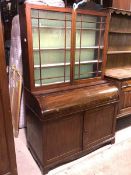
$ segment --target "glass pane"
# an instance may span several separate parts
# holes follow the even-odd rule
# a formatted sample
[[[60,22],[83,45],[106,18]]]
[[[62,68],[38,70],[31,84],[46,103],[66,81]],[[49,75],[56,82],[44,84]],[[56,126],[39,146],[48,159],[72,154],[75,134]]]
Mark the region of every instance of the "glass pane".
[[[40,65],[40,58],[39,51],[35,51],[33,52],[34,56],[34,65]]]
[[[32,29],[33,41],[33,48],[39,48],[39,32],[38,28],[34,28]]]
[[[79,69],[79,65],[75,65],[75,79],[76,79],[91,78],[93,74],[92,75],[93,71],[93,64],[87,64],[89,65],[86,64],[84,65],[80,65],[80,67]]]
[[[38,19],[32,19],[32,27],[38,27],[39,23],[38,25]]]
[[[63,42],[65,38],[64,37],[64,32],[65,34],[64,30],[58,29],[57,30],[51,29],[42,28],[41,30],[40,28],[40,47],[43,48],[50,48],[48,49],[53,48],[64,48],[64,42]]]
[[[40,80],[40,69],[38,68],[37,67],[34,71],[35,76],[35,80]]]
[[[81,49],[83,50],[77,49],[75,53],[75,59],[76,63],[78,60],[79,62],[79,56],[81,59],[80,60],[83,61],[90,61],[95,59],[94,49]]]
[[[31,10],[31,17],[34,18],[38,18],[38,10]]]
[[[41,63],[42,65],[47,64],[53,64],[64,63],[64,61],[65,51],[63,50],[58,50],[60,51],[54,50],[51,51],[47,50],[43,50],[45,51],[41,51]],[[70,50],[66,51],[66,62],[69,63],[70,63]]]
[[[39,18],[52,19],[63,20],[65,15],[64,13],[56,12],[52,11],[54,12],[50,11],[39,10]]]
[[[63,66],[61,67],[46,68],[42,68],[42,80],[43,78],[42,82],[43,84],[60,83],[64,82],[64,81],[69,81],[70,79],[70,67],[68,66],[66,66],[65,75],[65,80],[64,79],[64,70],[63,72],[64,67]]]

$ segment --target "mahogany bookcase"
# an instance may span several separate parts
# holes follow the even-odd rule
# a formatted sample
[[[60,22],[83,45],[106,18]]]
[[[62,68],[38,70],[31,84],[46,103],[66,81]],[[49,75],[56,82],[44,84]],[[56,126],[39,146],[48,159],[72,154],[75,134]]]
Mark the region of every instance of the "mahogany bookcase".
[[[21,38],[22,42],[22,51],[25,93],[26,103],[27,125],[27,136],[28,146],[44,174],[51,169],[61,164],[72,160],[82,156],[105,144],[114,142],[115,130],[115,124],[118,100],[118,88],[104,79],[104,74],[106,61],[106,57],[108,30],[108,21],[109,19],[107,13],[85,10],[76,10],[65,8],[48,7],[41,5],[35,5],[27,3],[20,7]]]

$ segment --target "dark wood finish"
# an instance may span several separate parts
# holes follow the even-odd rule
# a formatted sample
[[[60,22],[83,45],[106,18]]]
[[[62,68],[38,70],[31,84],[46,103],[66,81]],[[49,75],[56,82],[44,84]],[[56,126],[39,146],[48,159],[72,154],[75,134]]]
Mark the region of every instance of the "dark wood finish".
[[[96,109],[92,111],[85,112],[84,119],[84,135],[83,133],[84,146],[83,144],[84,149],[87,149],[91,147],[96,145],[99,142],[107,137],[107,138],[110,137],[111,133],[113,138],[113,132],[114,132],[113,128],[115,123],[112,123],[112,121],[114,121],[115,108],[112,106],[115,104],[112,104],[112,105],[104,107],[105,108],[101,107]],[[97,131],[94,135],[94,131],[97,130]],[[107,114],[108,112],[108,117],[104,114]],[[95,114],[97,115],[94,115]],[[102,129],[99,129],[100,128]]]
[[[110,0],[106,1],[108,0],[103,0],[103,6],[106,7],[111,7],[125,10],[131,10],[131,0],[123,0],[125,1],[119,0]]]
[[[91,87],[75,89],[70,91],[65,91],[53,94],[46,96],[31,94],[27,89],[25,92],[26,98],[27,122],[27,135],[28,145],[33,155],[40,167],[43,173],[44,173],[57,166],[64,163],[77,158],[84,155],[105,144],[114,142],[115,127],[116,115],[117,111],[118,93],[118,89],[110,84],[102,84],[104,85],[91,86]]]
[[[122,79],[126,80],[127,78],[127,80],[131,79],[131,67],[121,67],[117,68],[113,68],[111,70],[111,68],[106,70],[106,75],[105,73],[106,76],[111,78],[112,77],[117,80],[124,80]]]
[[[94,11],[88,10],[77,10],[76,12],[69,8],[62,8],[52,7],[42,6],[30,4],[27,3],[19,8],[20,14],[21,32],[22,44],[22,48],[23,52],[22,52],[24,71],[25,69],[24,75],[25,87],[32,91],[33,92],[42,90],[46,91],[47,90],[52,89],[59,87],[59,91],[61,87],[69,87],[75,84],[87,83],[92,81],[93,82],[97,81],[98,77],[103,80],[104,65],[105,67],[106,59],[106,43],[107,37],[108,25],[107,13]],[[72,24],[71,31],[72,29],[71,36],[71,55],[70,57],[71,61],[70,74],[70,78],[71,78],[69,83],[65,83],[55,84],[37,87],[35,87],[34,76],[34,69],[33,50],[32,33],[31,14],[31,9],[46,10],[48,11],[68,13],[72,14]],[[105,32],[104,36],[103,53],[102,58],[103,62],[102,66],[103,72],[102,70],[102,75],[97,77],[91,78],[87,78],[78,80],[74,80],[74,69],[75,57],[75,53],[76,29],[75,25],[76,21],[75,22],[77,13],[78,14],[87,15],[91,15],[101,17],[105,17]]]
[[[118,110],[117,118],[125,117],[131,114],[131,101],[130,103],[131,95],[131,77],[130,72],[131,74],[130,67],[129,69],[125,68],[125,69],[123,68],[119,69],[111,69],[107,70],[107,72],[105,74],[108,80],[113,81],[117,86],[119,90],[120,98],[120,100]]]
[[[4,48],[3,35],[1,21],[1,15],[0,17],[0,42],[1,46],[0,53],[0,174],[3,175],[8,175],[6,174],[13,175],[17,175],[16,161],[15,156],[14,144],[13,135],[13,130],[11,120],[11,113],[9,99],[9,91],[8,87],[6,70],[5,61]]]
[[[130,92],[131,68],[131,24],[130,26],[131,20],[131,12],[129,12],[121,10],[110,9],[109,11],[110,15],[109,34],[108,48],[107,57],[106,71],[105,72],[106,77],[115,83],[119,89],[120,96],[119,109],[117,118],[126,116],[130,114],[131,114],[131,102],[130,104],[131,98]]]
[[[70,161],[87,154],[88,153],[107,143],[114,143],[115,135],[115,125],[117,110],[117,106],[119,98],[117,87],[103,79],[106,61],[107,40],[109,16],[107,18],[107,13],[87,10],[81,10],[73,11],[72,9],[64,8],[56,8],[27,4],[20,7],[20,15],[23,50],[23,61],[25,73],[24,75],[25,81],[25,94],[26,100],[27,122],[27,136],[28,146],[44,174],[51,169],[59,165]],[[32,35],[33,30],[31,25],[31,9],[46,10],[55,13],[55,12],[64,13],[64,20],[65,18],[65,13],[71,14],[72,18],[68,16],[69,20],[72,24],[68,29],[71,29],[71,33],[70,64],[70,81],[62,84],[56,84],[45,86],[41,84],[40,88],[35,86],[34,73],[33,42]],[[95,31],[95,35],[91,38],[94,42],[91,48],[98,50],[92,53],[99,58],[93,57],[93,62],[96,58],[98,60],[96,68],[99,68],[99,64],[103,61],[102,66],[101,75],[99,75],[98,69],[96,70],[94,78],[88,78],[80,79],[80,52],[78,56],[78,75],[79,79],[75,79],[75,73],[74,71],[76,63],[75,53],[77,49],[81,51],[82,41],[80,40],[78,48],[76,41],[79,37],[82,38],[82,23],[85,19],[85,30]],[[85,15],[95,16],[94,21],[84,16]],[[80,33],[77,39],[76,35],[78,29]],[[65,62],[65,56],[66,46],[64,49],[64,64]],[[38,40],[38,49],[40,46],[40,37]],[[42,72],[40,69],[40,82],[41,80]],[[90,28],[87,29],[87,23],[89,23]],[[103,40],[99,41],[103,33]],[[66,40],[63,40],[64,46],[66,45]],[[41,55],[39,59],[41,63],[42,61]],[[41,51],[39,48],[38,52],[40,55]],[[95,42],[98,46],[93,46]],[[37,14],[34,18],[38,19]],[[41,69],[42,64],[38,65]],[[40,31],[40,25],[37,30]],[[101,48],[103,52],[101,57]],[[63,24],[67,24],[65,20]],[[100,28],[92,28],[95,26]],[[66,32],[68,28],[64,28]],[[66,38],[66,34],[64,34],[64,38]],[[78,14],[79,18],[76,18]],[[23,24],[25,28],[23,30]],[[76,24],[80,23],[80,25]],[[58,26],[54,29],[58,28]]]

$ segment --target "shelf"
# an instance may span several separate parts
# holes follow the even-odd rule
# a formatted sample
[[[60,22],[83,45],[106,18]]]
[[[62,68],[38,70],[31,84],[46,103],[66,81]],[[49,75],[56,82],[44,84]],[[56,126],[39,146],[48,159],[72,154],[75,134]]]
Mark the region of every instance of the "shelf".
[[[87,21],[81,20],[83,21],[79,20],[76,20],[76,24],[78,22],[82,23],[80,22],[84,23],[88,23],[99,24],[106,24],[106,22],[97,22],[91,21]]]
[[[107,69],[105,72],[105,76],[112,78],[118,79],[118,80],[131,78],[131,67],[119,67],[117,68]]]
[[[68,63],[64,63],[66,64],[62,63],[50,64],[42,64],[41,67],[42,68],[55,67],[68,66],[70,65],[69,61]],[[93,60],[89,61],[81,61],[80,64],[89,64],[98,63],[102,63],[102,61],[101,60],[97,61],[99,60]],[[40,65],[34,65],[34,68],[40,68]],[[75,62],[75,65],[79,65],[79,62]]]
[[[53,29],[71,29],[71,27],[61,27],[47,26],[32,26],[32,28],[40,28]],[[100,30],[103,31],[106,29],[102,29],[90,28],[77,28],[76,26],[76,30],[87,30],[100,31]]]
[[[31,17],[31,19],[39,19],[37,20],[42,19],[47,20],[60,21],[68,22],[69,20],[71,23],[71,19],[66,19],[65,21],[65,19],[51,18],[37,17]],[[99,24],[106,24],[106,22],[98,22],[94,21],[96,22],[92,21],[87,21],[81,20],[83,21],[79,20],[76,20],[76,24],[78,22],[82,23],[80,22],[84,23],[88,23]]]
[[[41,49],[37,48],[33,48],[34,51],[45,50],[69,50],[72,48],[67,47],[65,48],[39,48]],[[98,48],[102,49],[105,47],[103,46],[89,46],[87,47],[83,47],[79,48],[81,47],[77,47],[74,49],[100,49]]]
[[[131,49],[130,51],[126,51],[122,50],[124,51],[109,51],[106,53],[110,55],[111,54],[120,54],[127,53],[131,53]]]
[[[51,85],[55,84],[66,83],[70,82],[70,80],[66,80],[64,81],[65,80],[57,82],[49,83],[43,83],[41,84],[35,83],[35,86],[38,87],[44,85]],[[40,80],[39,79],[39,81],[40,81]],[[43,81],[44,81],[44,80],[43,79]]]
[[[38,28],[36,29],[40,28],[53,29],[71,29],[71,27],[61,27],[49,26],[32,26],[32,28]]]
[[[76,30],[89,30],[100,31],[104,31],[106,29],[101,29],[89,28],[77,28],[76,26]]]
[[[127,31],[115,30],[110,30],[109,33],[120,34],[131,34],[131,31]]]
[[[118,54],[127,53],[131,53],[131,46],[124,46],[126,47],[122,46],[118,46],[114,47],[109,47],[107,54]]]

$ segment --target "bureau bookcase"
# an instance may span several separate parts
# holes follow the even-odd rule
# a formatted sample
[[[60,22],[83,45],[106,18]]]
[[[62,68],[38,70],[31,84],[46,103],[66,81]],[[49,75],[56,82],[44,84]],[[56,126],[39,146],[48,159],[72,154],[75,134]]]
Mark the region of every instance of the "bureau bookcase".
[[[24,73],[24,85],[26,101],[27,127],[27,136],[28,146],[44,174],[51,169],[63,163],[73,160],[90,152],[105,144],[114,142],[115,138],[115,123],[118,100],[118,88],[104,79],[104,73],[106,61],[106,57],[108,26],[108,17],[106,13],[86,10],[75,10],[68,8],[60,8],[43,6],[26,3],[20,7],[21,38],[22,42],[22,53]]]

